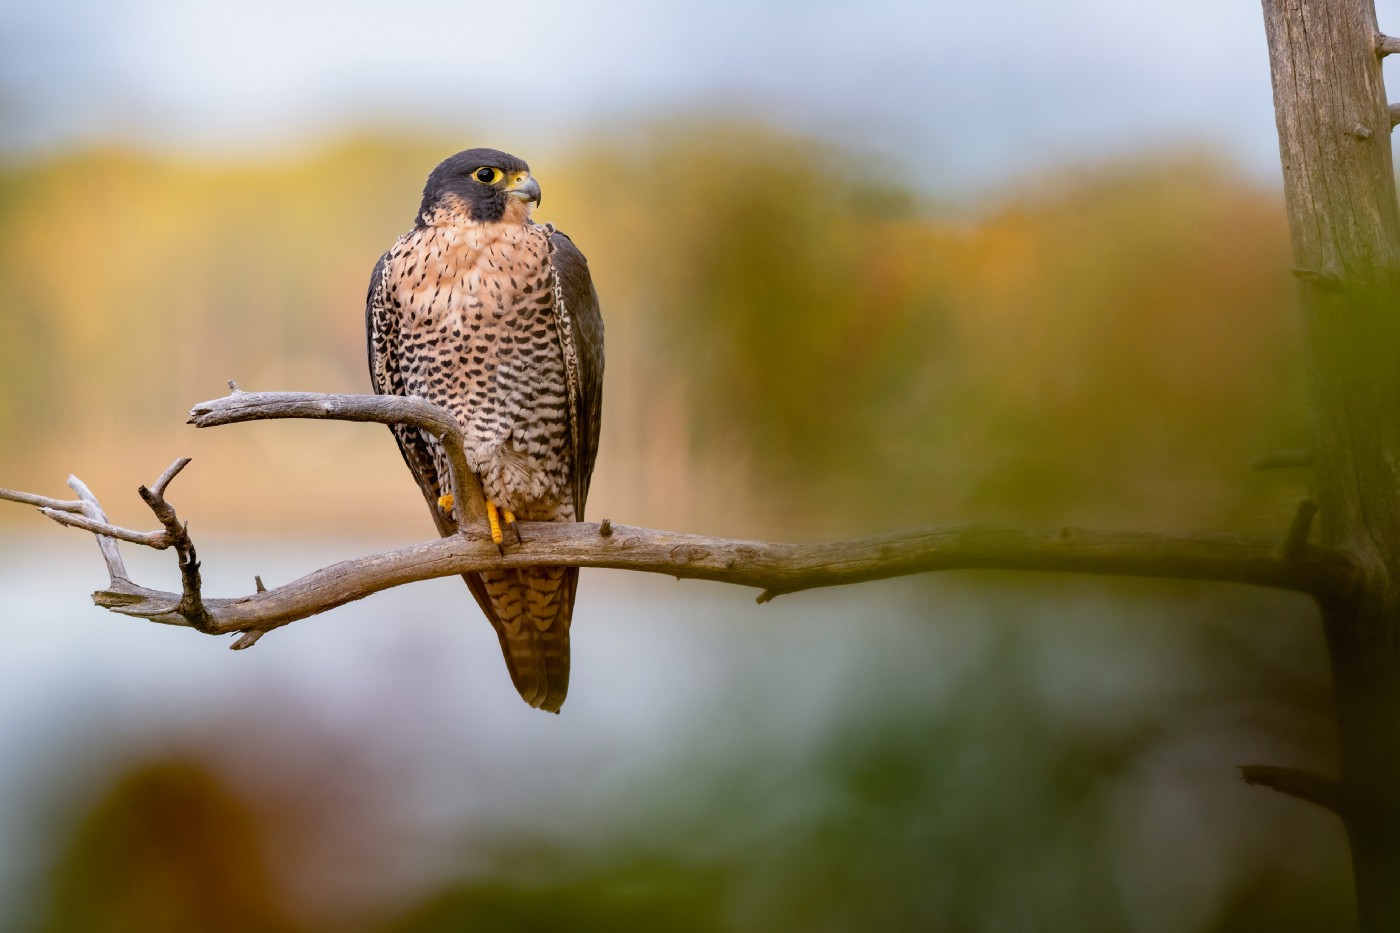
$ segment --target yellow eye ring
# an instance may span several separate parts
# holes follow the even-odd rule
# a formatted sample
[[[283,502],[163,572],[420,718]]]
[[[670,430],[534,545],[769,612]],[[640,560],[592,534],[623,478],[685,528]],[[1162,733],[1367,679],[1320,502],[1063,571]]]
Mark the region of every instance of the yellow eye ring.
[[[480,167],[472,172],[471,177],[479,183],[489,185],[494,184],[502,178],[504,173],[500,169],[489,167]]]

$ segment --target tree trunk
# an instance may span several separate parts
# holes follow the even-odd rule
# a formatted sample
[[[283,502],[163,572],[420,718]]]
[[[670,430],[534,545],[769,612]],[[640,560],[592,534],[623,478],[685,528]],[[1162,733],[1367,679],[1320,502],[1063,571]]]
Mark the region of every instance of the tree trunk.
[[[1314,415],[1314,478],[1322,543],[1349,552],[1360,570],[1354,585],[1319,598],[1332,662],[1341,748],[1341,812],[1351,845],[1361,926],[1365,931],[1400,930],[1400,583],[1395,572],[1400,558],[1400,230],[1390,144],[1391,120],[1382,78],[1380,49],[1373,0],[1263,0],[1295,270],[1299,279]]]

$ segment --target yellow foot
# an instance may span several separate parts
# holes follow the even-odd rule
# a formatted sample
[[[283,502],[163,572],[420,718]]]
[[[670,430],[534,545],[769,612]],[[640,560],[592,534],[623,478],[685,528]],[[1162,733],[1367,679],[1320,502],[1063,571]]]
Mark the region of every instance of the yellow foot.
[[[486,507],[491,536],[498,549],[502,549],[504,539],[502,531],[499,510],[494,502],[487,500]],[[507,515],[511,514],[507,511]]]
[[[505,527],[513,532],[518,544],[523,544],[523,539],[520,532],[515,515],[511,510],[503,510],[503,520]]]
[[[449,493],[439,496],[438,503],[439,508],[445,513],[450,515],[454,505],[454,499],[453,494]]]

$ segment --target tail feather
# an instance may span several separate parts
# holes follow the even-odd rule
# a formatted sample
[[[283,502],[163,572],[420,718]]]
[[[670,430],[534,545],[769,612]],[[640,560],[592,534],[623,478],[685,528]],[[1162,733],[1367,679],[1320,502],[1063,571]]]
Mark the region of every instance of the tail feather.
[[[569,632],[578,576],[577,567],[544,567],[494,571],[463,575],[473,594],[497,632],[508,670],[518,692],[529,705],[552,712],[559,712],[567,693],[570,663]]]
[[[544,567],[462,574],[480,608],[496,630],[510,678],[523,699],[532,707],[558,713],[567,695],[570,666],[569,632],[578,580],[578,567]],[[420,486],[439,533],[446,537],[457,533],[456,524],[438,505],[439,486],[434,483]],[[522,519],[540,519],[546,516],[522,515]]]

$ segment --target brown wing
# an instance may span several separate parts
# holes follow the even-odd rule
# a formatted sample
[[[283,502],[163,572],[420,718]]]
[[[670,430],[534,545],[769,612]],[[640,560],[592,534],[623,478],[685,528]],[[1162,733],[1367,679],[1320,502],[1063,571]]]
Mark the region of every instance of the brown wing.
[[[584,521],[585,502],[595,463],[601,426],[603,373],[604,369],[604,330],[598,297],[584,256],[564,233],[555,232],[551,238],[552,258],[558,277],[572,336],[573,364],[565,367],[574,383],[569,388],[571,396],[577,398],[577,418],[571,413],[571,429],[574,457],[574,487],[576,518]]]
[[[401,371],[396,327],[392,316],[396,314],[384,278],[390,253],[385,253],[377,262],[372,273],[366,303],[367,352],[372,386],[375,394],[407,395]],[[392,424],[391,428],[403,457],[426,500],[440,534],[446,536],[455,532],[455,524],[436,507],[444,486],[437,474],[432,453],[434,439],[415,428]]]

